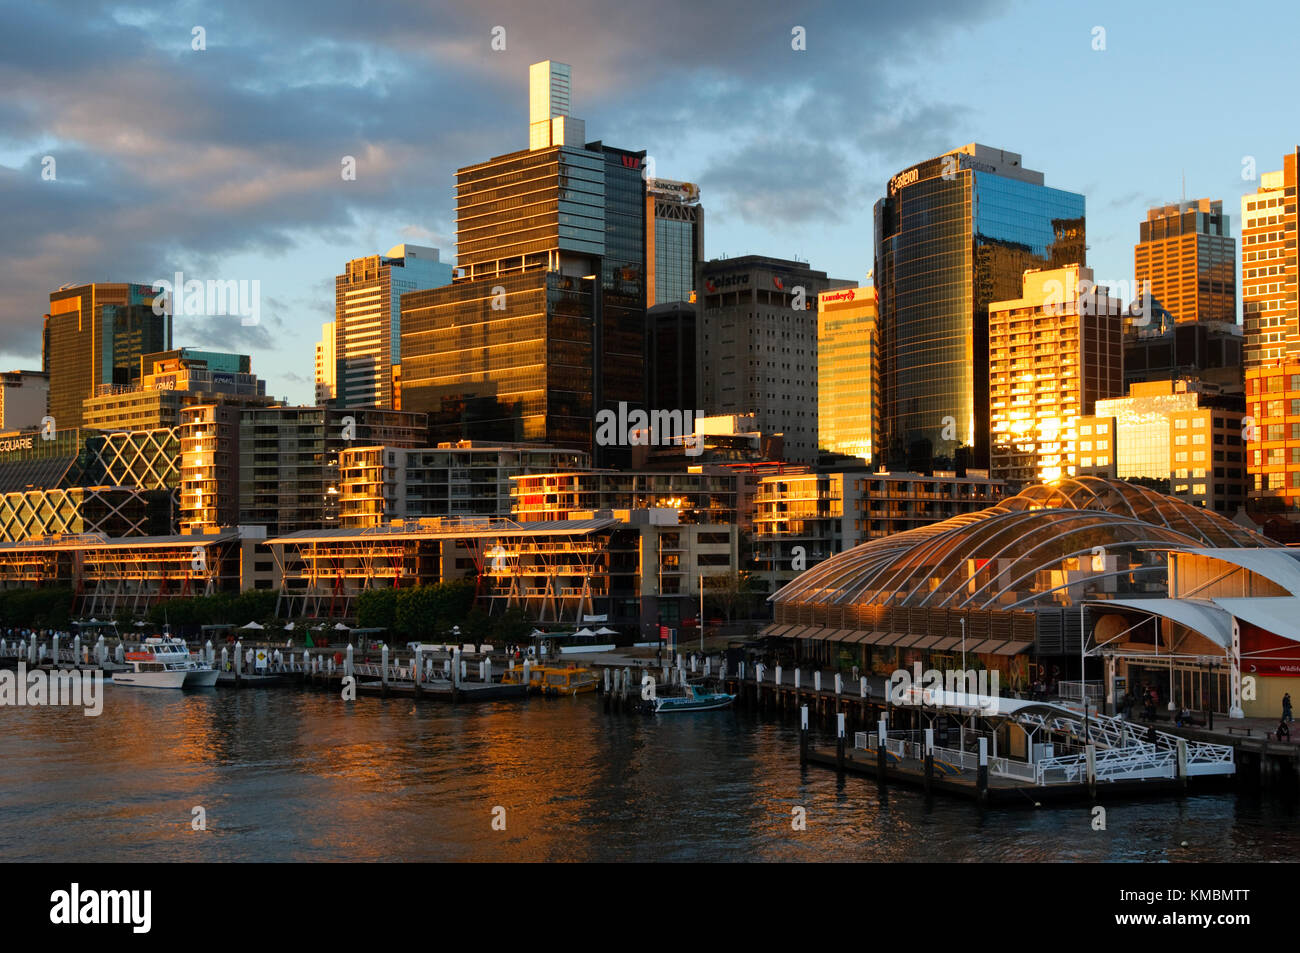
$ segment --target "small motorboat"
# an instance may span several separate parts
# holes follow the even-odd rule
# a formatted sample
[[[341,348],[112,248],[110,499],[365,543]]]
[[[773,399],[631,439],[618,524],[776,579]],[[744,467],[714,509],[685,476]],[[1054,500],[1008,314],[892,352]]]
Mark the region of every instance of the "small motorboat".
[[[653,712],[660,713],[714,710],[729,707],[737,696],[732,694],[703,692],[689,683],[684,686],[684,694],[669,696],[655,696]]]

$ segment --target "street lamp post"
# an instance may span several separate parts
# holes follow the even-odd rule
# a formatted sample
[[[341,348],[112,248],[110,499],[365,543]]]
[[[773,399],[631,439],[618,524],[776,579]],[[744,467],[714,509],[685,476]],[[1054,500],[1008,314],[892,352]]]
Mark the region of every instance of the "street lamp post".
[[[963,662],[962,666],[963,674],[963,678],[965,678],[966,666],[966,621],[964,617],[960,617],[959,620],[962,632],[962,652]]]
[[[701,572],[699,575],[699,618],[700,650],[702,655],[704,650],[704,576]]]

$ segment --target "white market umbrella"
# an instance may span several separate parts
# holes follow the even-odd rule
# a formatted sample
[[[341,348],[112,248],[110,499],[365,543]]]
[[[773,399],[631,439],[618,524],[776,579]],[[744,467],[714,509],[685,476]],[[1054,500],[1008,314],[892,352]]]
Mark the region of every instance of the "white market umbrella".
[[[340,622],[335,624],[334,629],[340,631],[350,631],[349,627]]]
[[[617,631],[604,626],[603,626],[593,634],[602,635],[613,635],[618,634]]]
[[[252,621],[247,624],[241,627],[242,630],[261,630],[265,627],[254,621]]]

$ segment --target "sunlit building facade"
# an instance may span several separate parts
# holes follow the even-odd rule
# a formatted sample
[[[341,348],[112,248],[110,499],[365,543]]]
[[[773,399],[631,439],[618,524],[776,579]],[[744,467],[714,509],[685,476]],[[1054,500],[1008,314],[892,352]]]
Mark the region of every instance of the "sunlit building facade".
[[[127,385],[139,377],[141,356],[171,348],[172,314],[153,314],[155,292],[151,286],[131,283],[94,283],[61,289],[50,294],[50,308],[44,323],[42,371],[49,376],[49,411],[58,429],[73,429],[83,425],[83,401],[96,395],[101,384]]]
[[[1092,413],[1096,400],[1123,395],[1123,303],[1094,286],[1092,269],[1071,264],[1061,269],[1025,272],[1022,297],[989,304],[990,423],[993,476],[1017,485],[1035,482],[1049,482],[1077,474],[1076,440],[1079,417]]]
[[[876,299],[873,286],[822,291],[818,297],[817,338],[818,360],[818,443],[820,451],[871,460],[873,456],[878,419],[879,383],[879,366]]]
[[[1246,501],[1247,477],[1244,460],[1243,413],[1239,396],[1217,394],[1217,388],[1191,380],[1149,382],[1131,385],[1125,397],[1097,401],[1094,415],[1081,417],[1079,424],[1079,473],[1141,483],[1190,504],[1233,516]]]
[[[141,373],[131,384],[101,384],[96,396],[84,402],[84,426],[104,430],[133,430],[178,427],[181,407],[206,402],[230,402],[244,404],[269,404],[273,399],[265,397],[265,382],[251,373],[250,356],[183,348],[167,352],[145,355],[140,359]]]
[[[593,429],[596,412],[623,403],[640,408],[645,400],[646,198],[643,168],[645,153],[612,148],[600,142],[584,143],[584,125],[569,116],[569,67],[547,61],[530,69],[530,149],[496,157],[457,171],[457,249],[459,277],[451,286],[404,295],[402,302],[402,408],[429,413],[436,441],[536,442],[593,453],[598,462],[623,462],[627,448],[595,446]]]
[[[431,448],[377,446],[345,448],[339,452],[339,525],[343,527],[375,526],[395,520],[461,516],[510,516],[513,504],[511,476],[590,468],[588,453],[529,445],[495,446],[468,441]]]
[[[1293,521],[1300,519],[1300,322],[1296,314],[1300,261],[1297,250],[1298,224],[1296,198],[1300,149],[1284,156],[1282,170],[1262,174],[1258,191],[1242,197],[1241,273],[1247,413],[1247,464],[1251,479],[1248,508],[1261,515],[1279,514]]]
[[[336,396],[336,355],[335,322],[322,323],[322,336],[315,346],[315,368],[314,379],[316,404],[323,406],[329,404]]]
[[[1140,240],[1134,250],[1134,273],[1137,292],[1146,289],[1172,316],[1176,324],[1195,322],[1236,322],[1235,240],[1231,236],[1230,216],[1224,215],[1221,201],[1202,198],[1150,209],[1140,227]]]
[[[1023,168],[1020,155],[972,143],[906,169],[889,179],[888,195],[875,203],[875,284],[878,298],[881,363],[880,445],[875,457],[893,468],[926,472],[934,467],[987,466],[989,457],[988,303],[1016,298],[1022,293],[1022,274],[1029,269],[1085,263],[1085,201],[1082,195],[1045,186],[1043,174]]]
[[[439,260],[439,249],[402,243],[385,253],[348,261],[344,273],[336,276],[336,317],[332,325],[335,337],[333,355],[335,367],[332,385],[338,407],[394,409],[392,368],[401,361],[401,294],[446,285],[452,281],[453,267]],[[331,383],[320,368],[317,374],[317,384]],[[318,365],[330,356],[318,353]]]
[[[1261,174],[1258,191],[1242,196],[1241,290],[1245,343],[1244,362],[1247,369],[1300,359],[1300,324],[1297,319],[1297,282],[1300,278],[1297,268],[1297,167],[1300,162],[1300,146],[1284,157],[1282,170]]]

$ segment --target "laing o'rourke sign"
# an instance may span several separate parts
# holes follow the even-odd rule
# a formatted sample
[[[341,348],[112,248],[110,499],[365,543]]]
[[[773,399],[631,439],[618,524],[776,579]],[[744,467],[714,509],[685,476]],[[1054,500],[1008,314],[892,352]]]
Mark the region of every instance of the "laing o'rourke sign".
[[[601,446],[652,446],[682,445],[687,456],[699,456],[703,451],[703,437],[694,432],[696,420],[704,416],[704,411],[678,410],[628,410],[627,402],[619,402],[617,412],[611,409],[603,409],[597,413],[595,443]]]

